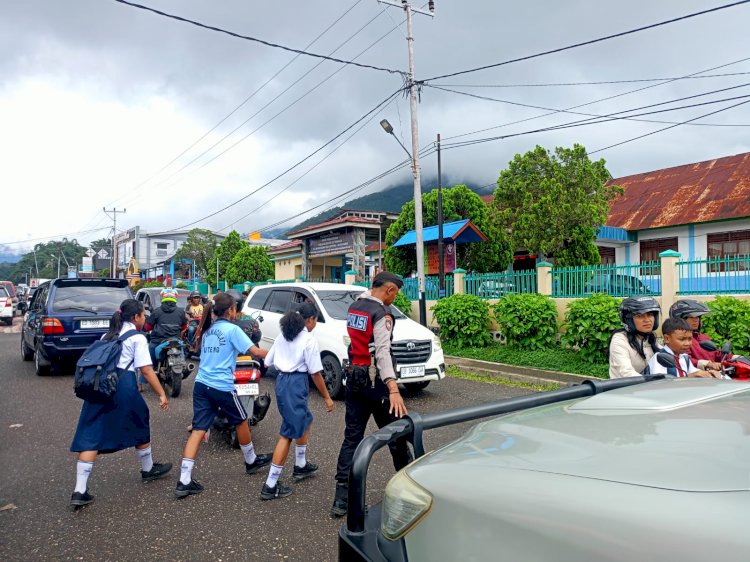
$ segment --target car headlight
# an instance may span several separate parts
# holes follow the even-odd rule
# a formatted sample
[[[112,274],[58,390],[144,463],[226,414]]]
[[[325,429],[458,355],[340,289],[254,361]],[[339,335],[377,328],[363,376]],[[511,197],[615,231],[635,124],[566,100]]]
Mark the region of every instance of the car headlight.
[[[437,351],[442,349],[442,344],[440,338],[436,336],[434,340],[433,341],[433,351]]]
[[[348,335],[344,335],[343,337],[343,341],[346,346],[349,346],[351,343],[351,339]]]
[[[428,513],[432,506],[433,498],[431,494],[412,480],[403,469],[393,477],[386,487],[383,503],[381,529],[383,534],[388,540],[395,541],[402,537]]]

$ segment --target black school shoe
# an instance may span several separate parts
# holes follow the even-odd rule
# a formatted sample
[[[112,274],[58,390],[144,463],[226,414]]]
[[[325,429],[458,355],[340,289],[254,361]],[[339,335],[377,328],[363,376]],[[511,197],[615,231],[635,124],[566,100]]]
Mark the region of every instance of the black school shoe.
[[[186,485],[181,483],[178,479],[175,491],[175,496],[182,498],[186,497],[190,495],[194,495],[198,494],[202,492],[204,488],[200,483],[196,481],[191,479],[190,483]]]
[[[162,464],[158,463],[154,463],[151,470],[147,471],[141,470],[142,481],[145,482],[156,480],[163,477],[171,470],[173,465],[170,463],[166,463]]]
[[[292,494],[293,490],[287,486],[278,481],[274,487],[270,487],[264,483],[260,495],[262,500],[270,500],[282,498],[286,497]]]
[[[313,476],[318,469],[318,465],[310,462],[308,462],[302,467],[297,467],[295,464],[293,471],[293,478],[296,480],[301,480]]]
[[[245,462],[246,474],[250,475],[256,473],[262,468],[266,466],[271,462],[272,458],[272,454],[256,454],[256,459],[253,463],[249,463]]]
[[[87,490],[82,493],[78,492],[74,492],[71,497],[70,504],[74,508],[83,506],[88,504],[94,501],[94,496],[90,495]]]

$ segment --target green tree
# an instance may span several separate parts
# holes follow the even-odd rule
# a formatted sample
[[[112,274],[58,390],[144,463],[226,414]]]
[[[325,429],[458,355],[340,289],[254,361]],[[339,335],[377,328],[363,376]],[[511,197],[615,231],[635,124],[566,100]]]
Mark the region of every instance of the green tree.
[[[479,272],[501,271],[506,269],[512,260],[513,253],[506,231],[483,200],[465,185],[459,185],[443,190],[443,205],[444,223],[465,219],[471,220],[489,239],[483,243],[473,243],[457,245],[457,267]],[[404,204],[398,218],[387,230],[385,240],[387,247],[385,251],[385,261],[387,269],[401,275],[407,275],[416,269],[416,247],[392,247],[394,243],[407,232],[415,228],[414,199]],[[438,189],[422,195],[423,215],[423,225],[428,226],[437,224],[437,209]]]
[[[211,277],[211,273],[215,273],[215,257],[217,250],[217,243],[215,235],[209,230],[196,228],[189,231],[185,242],[176,253],[175,259],[190,259],[194,261],[197,275],[202,278]]]
[[[23,281],[27,272],[31,271],[31,277],[54,278],[58,276],[58,264],[60,276],[66,276],[68,266],[76,266],[80,264],[87,248],[79,244],[76,239],[70,240],[63,238],[62,240],[36,244],[32,252],[26,253],[15,266],[12,273],[12,280]]]
[[[571,148],[558,147],[552,152],[539,146],[523,155],[517,154],[499,177],[493,203],[499,215],[501,224],[512,232],[511,239],[515,248],[525,247],[529,252],[555,257],[558,265],[571,266],[601,263],[595,244],[596,229],[606,223],[610,202],[623,191],[617,185],[606,185],[612,176],[605,166],[605,160],[591,161],[584,146],[576,144]]]
[[[213,259],[213,269],[211,271],[215,273],[215,261],[218,256],[219,268],[219,277],[218,281],[226,278],[227,267],[234,257],[238,254],[240,250],[247,246],[247,243],[243,242],[239,235],[239,233],[233,230],[228,235],[219,245]]]
[[[238,284],[247,281],[255,282],[260,281],[265,281],[274,277],[275,270],[273,262],[270,259],[264,247],[245,244],[229,263],[227,267],[225,278],[230,285]]]

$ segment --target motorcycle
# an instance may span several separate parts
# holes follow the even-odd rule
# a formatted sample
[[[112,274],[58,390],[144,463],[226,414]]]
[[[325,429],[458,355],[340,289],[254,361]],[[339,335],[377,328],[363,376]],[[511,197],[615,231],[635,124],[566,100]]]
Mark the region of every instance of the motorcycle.
[[[732,345],[731,341],[726,341],[720,349],[722,357],[720,362],[722,366],[721,373],[735,380],[741,380],[746,381],[750,380],[750,360],[742,356],[736,356],[732,354]],[[711,352],[715,352],[719,349],[713,341],[709,340],[700,341],[700,347],[705,350]]]
[[[162,385],[170,387],[170,396],[174,398],[178,397],[181,391],[182,380],[188,377],[195,368],[194,364],[187,361],[186,356],[186,345],[181,339],[171,338],[156,348],[157,358],[158,356],[156,371],[157,376]]]

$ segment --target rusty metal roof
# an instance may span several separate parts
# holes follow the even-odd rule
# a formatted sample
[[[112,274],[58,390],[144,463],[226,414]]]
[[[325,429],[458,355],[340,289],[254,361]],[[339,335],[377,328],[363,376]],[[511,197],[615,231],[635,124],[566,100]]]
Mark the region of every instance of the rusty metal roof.
[[[624,194],[612,203],[607,225],[633,231],[688,224],[750,217],[750,152],[615,179],[609,182],[623,187]]]

